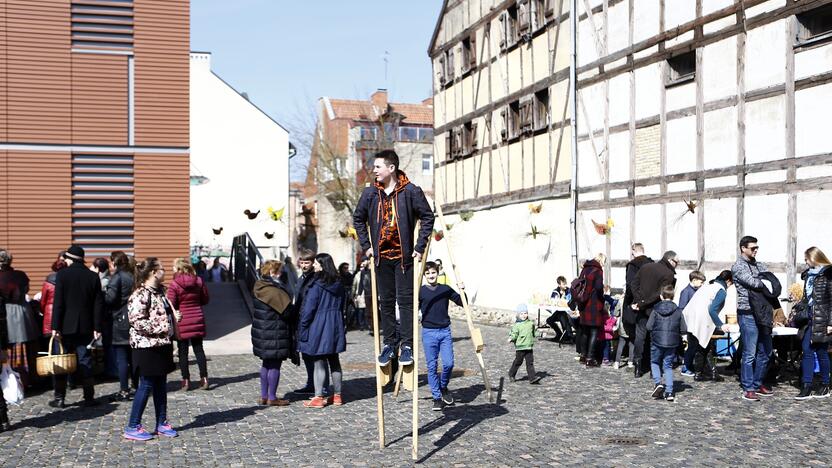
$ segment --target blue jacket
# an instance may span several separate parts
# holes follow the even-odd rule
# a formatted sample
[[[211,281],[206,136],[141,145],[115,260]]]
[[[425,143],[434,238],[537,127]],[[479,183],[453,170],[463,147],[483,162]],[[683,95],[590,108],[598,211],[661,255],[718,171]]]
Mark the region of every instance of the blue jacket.
[[[647,330],[651,332],[651,343],[659,347],[666,348],[675,348],[682,344],[682,335],[687,332],[686,324],[682,313],[682,309],[678,308],[676,304],[669,300],[663,300],[655,305],[646,325]]]
[[[341,283],[337,281],[330,284],[326,284],[320,280],[316,279],[305,296],[300,317],[298,333],[298,350],[306,355],[313,356],[329,355],[344,352],[346,348],[346,333],[342,313],[346,296],[345,291]]]
[[[356,231],[361,247],[365,251],[371,247],[371,240],[374,251],[374,258],[377,265],[380,259],[378,254],[379,240],[382,224],[381,206],[383,199],[394,197],[402,254],[402,266],[411,264],[413,251],[424,253],[428,239],[432,232],[434,223],[434,214],[421,188],[409,182],[403,172],[399,171],[400,181],[404,178],[404,185],[398,186],[392,195],[387,195],[382,189],[375,185],[367,187],[363,190],[357,206],[353,215],[353,225]],[[414,232],[417,220],[421,222],[420,229],[414,243]]]
[[[696,292],[698,288],[693,288],[692,284],[688,284],[682,291],[680,294],[679,303],[679,308],[683,310]]]

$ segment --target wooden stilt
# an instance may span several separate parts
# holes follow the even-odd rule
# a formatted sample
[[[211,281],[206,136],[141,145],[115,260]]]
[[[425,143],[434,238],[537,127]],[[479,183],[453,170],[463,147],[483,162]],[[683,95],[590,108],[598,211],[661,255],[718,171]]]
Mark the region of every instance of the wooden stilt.
[[[430,238],[429,236],[425,250],[419,263],[419,267],[417,270],[415,263],[413,270],[414,281],[413,286],[413,314],[412,318],[413,326],[413,355],[412,378],[412,396],[413,400],[412,417],[412,461],[418,460],[418,407],[419,393],[418,388],[419,358],[419,346],[421,335],[420,331],[419,310],[419,294],[425,267],[430,247]],[[416,232],[418,232],[419,226],[417,222]]]
[[[474,325],[472,315],[466,294],[461,292],[461,297],[466,315],[467,322],[471,338],[478,361],[484,383],[486,394],[489,402],[493,403],[492,391],[485,364],[482,352],[485,345],[482,335],[481,330]],[[459,283],[462,283],[460,275],[454,260],[449,232],[443,214],[440,203],[436,200],[435,208],[441,223],[444,228],[444,238],[446,243],[448,254],[457,284],[457,289],[459,289]]]
[[[373,363],[375,364],[376,372],[377,406],[378,435],[379,439],[379,448],[383,449],[385,446],[385,431],[383,401],[383,387],[386,383],[383,368],[377,364],[377,358],[380,353],[380,343],[381,337],[379,329],[378,300],[378,296],[375,265],[375,259],[371,257],[370,260],[371,285],[372,303],[372,314],[374,338],[374,350]],[[388,378],[390,365],[385,366],[388,370]]]

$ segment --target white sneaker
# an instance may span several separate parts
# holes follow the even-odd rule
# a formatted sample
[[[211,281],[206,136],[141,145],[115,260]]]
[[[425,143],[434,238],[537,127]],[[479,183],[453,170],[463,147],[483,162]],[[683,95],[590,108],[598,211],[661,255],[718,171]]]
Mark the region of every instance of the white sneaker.
[[[620,364],[619,362],[615,362],[613,365],[613,368],[617,370],[618,369],[620,368]]]
[[[630,362],[627,365],[628,368],[632,368],[634,367],[634,363]]]

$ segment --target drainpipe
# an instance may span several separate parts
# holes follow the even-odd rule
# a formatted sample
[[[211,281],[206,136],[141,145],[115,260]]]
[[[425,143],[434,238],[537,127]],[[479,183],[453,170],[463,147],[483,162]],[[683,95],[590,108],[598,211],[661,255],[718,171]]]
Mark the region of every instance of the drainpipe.
[[[572,130],[571,135],[572,139],[571,150],[570,211],[570,232],[572,256],[572,266],[576,276],[579,272],[577,236],[577,218],[578,196],[577,187],[578,151],[577,79],[577,0],[571,0],[570,9],[570,37],[571,41],[570,70],[571,103],[570,108]]]

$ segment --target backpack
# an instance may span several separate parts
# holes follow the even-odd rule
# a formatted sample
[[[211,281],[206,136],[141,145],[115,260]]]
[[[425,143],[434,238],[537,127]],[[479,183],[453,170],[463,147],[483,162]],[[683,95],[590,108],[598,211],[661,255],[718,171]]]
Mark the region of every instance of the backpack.
[[[573,280],[570,286],[571,296],[572,302],[581,307],[589,301],[591,294],[591,289],[586,278],[583,274]]]

